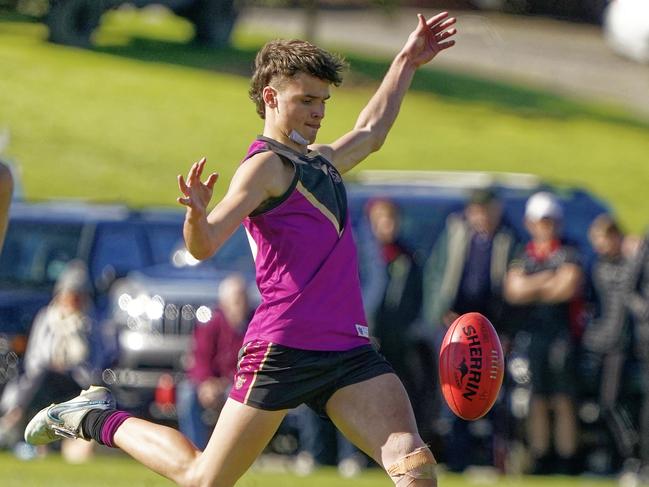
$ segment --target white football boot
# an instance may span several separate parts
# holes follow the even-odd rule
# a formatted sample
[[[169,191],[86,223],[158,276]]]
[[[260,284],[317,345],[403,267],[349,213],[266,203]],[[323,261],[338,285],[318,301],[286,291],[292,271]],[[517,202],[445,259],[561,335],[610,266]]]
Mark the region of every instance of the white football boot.
[[[115,407],[115,401],[111,393],[107,388],[98,386],[90,386],[87,390],[83,390],[77,397],[59,404],[53,404],[43,409],[30,421],[25,430],[24,438],[27,443],[33,445],[46,444],[64,438],[76,438],[91,439],[84,437],[80,426],[82,420],[88,412],[94,409],[104,410]]]

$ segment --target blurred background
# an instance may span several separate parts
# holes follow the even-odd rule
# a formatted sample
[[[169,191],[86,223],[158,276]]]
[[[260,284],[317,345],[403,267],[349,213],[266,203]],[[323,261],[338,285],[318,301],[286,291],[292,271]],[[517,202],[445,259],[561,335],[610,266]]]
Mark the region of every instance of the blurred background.
[[[350,196],[369,316],[383,309],[386,277],[374,265],[384,243],[376,233],[368,211],[372,201],[385,198],[396,203],[401,237],[421,269],[418,301],[407,302],[397,316],[413,315],[409,354],[417,358],[404,373],[416,383],[422,427],[439,458],[454,472],[478,472],[477,478],[534,473],[592,475],[631,487],[648,481],[646,431],[647,360],[634,347],[643,318],[621,316],[617,328],[627,330],[615,405],[632,405],[607,415],[612,404],[601,402],[601,368],[582,368],[576,378],[595,377],[592,384],[575,392],[575,417],[580,431],[576,459],[567,468],[553,452],[542,469],[535,465],[526,428],[531,403],[527,337],[503,328],[513,363],[495,416],[467,426],[450,421],[437,394],[434,329],[443,325],[422,319],[434,256],[449,217],[471,206],[476,189],[490,189],[503,204],[503,215],[521,245],[531,239],[524,222],[526,200],[541,189],[555,193],[564,212],[563,233],[580,252],[586,310],[581,328],[596,321],[602,298],[594,289],[593,272],[601,256],[588,233],[595,218],[604,212],[618,223],[630,269],[627,284],[649,310],[649,294],[644,294],[645,234],[649,220],[649,5],[646,0],[252,1],[201,0],[0,0],[0,159],[11,168],[15,183],[10,225],[0,260],[0,442],[7,452],[0,462],[41,457],[45,452],[28,449],[17,433],[31,409],[71,388],[98,381],[115,387],[122,407],[176,426],[187,379],[195,375],[192,341],[201,324],[211,323],[222,305],[218,285],[236,272],[243,281],[250,308],[258,300],[247,242],[240,231],[212,261],[198,264],[183,248],[181,231],[183,211],[175,206],[177,176],[205,155],[209,170],[221,173],[214,199],[222,197],[247,145],[263,128],[246,93],[255,53],[268,39],[300,37],[344,55],[352,65],[343,85],[335,89],[319,138],[323,143],[350,129],[416,22],[416,14],[448,10],[458,18],[457,45],[418,72],[386,145],[350,174]],[[27,375],[30,335],[39,311],[55,304],[60,290],[70,287],[84,296],[77,360],[53,367],[57,380],[19,381]],[[356,451],[337,457],[331,451],[348,452],[325,425],[315,425],[307,413],[299,412],[282,428],[266,457],[268,465],[308,474],[321,464],[337,465],[345,475],[357,475],[368,465]],[[84,267],[84,285],[64,280],[71,261]],[[466,448],[448,439],[451,433],[473,446],[463,462],[453,457]],[[215,419],[218,401],[212,397],[207,425]],[[71,449],[71,459],[91,455]],[[578,350],[583,349],[579,332],[573,339]]]

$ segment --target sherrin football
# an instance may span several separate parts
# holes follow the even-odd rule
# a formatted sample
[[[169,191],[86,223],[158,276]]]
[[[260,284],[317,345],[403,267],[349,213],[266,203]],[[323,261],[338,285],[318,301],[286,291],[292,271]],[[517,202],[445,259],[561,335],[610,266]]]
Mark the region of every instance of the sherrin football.
[[[468,420],[476,420],[483,416],[490,410],[497,398],[502,384],[504,372],[504,359],[500,340],[493,326],[487,318],[479,313],[473,312],[462,315],[456,319],[446,332],[440,351],[439,370],[441,389],[444,398],[451,410],[459,417]]]

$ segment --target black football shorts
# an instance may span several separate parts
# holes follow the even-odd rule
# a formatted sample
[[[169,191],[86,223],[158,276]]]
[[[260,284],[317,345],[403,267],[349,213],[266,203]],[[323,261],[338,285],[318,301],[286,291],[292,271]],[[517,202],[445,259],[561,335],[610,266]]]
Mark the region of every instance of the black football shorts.
[[[326,416],[325,406],[330,397],[340,388],[367,380],[383,374],[393,373],[393,369],[385,359],[369,344],[346,351],[312,351],[291,348],[259,340],[245,344],[239,354],[239,360],[230,395],[232,399],[259,409],[270,410],[291,409],[304,403],[321,416]]]

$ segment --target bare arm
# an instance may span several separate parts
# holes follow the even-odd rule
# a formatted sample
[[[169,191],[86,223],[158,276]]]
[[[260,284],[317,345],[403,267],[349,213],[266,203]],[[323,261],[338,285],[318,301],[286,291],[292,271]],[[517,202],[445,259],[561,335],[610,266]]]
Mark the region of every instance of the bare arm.
[[[504,285],[504,294],[505,298],[510,304],[519,305],[523,305],[539,301],[539,296],[540,290],[552,277],[553,271],[544,271],[532,274],[525,274],[521,268],[513,268],[507,273]]]
[[[194,257],[201,260],[211,257],[232,234],[243,219],[268,198],[281,195],[289,186],[292,173],[275,154],[269,152],[255,155],[238,168],[233,177],[226,195],[208,215],[207,207],[211,199],[214,185],[219,176],[213,172],[204,183],[199,180],[206,164],[205,158],[193,165],[185,181],[182,176],[178,176],[178,183],[183,196],[176,200],[187,208],[183,231],[186,247]]]
[[[505,298],[510,304],[521,305],[537,302],[548,303],[559,303],[568,301],[574,297],[578,290],[582,279],[582,271],[576,264],[564,264],[555,271],[549,270],[527,275],[523,273],[521,269],[513,269],[508,272],[505,282]]]
[[[444,12],[426,21],[422,15],[418,14],[419,23],[417,27],[410,35],[405,45],[395,58],[377,91],[360,114],[353,130],[327,146],[312,146],[331,159],[340,173],[347,172],[373,152],[381,147],[398,114],[403,99],[411,83],[414,73],[418,67],[429,62],[440,52],[454,45],[454,41],[445,41],[456,33],[455,29],[449,29],[455,22],[456,18],[448,18],[448,13]]]
[[[541,302],[548,303],[561,303],[571,300],[577,293],[580,287],[582,280],[582,272],[579,266],[570,263],[566,263],[559,267],[550,279],[544,283],[539,291],[539,297]]]

